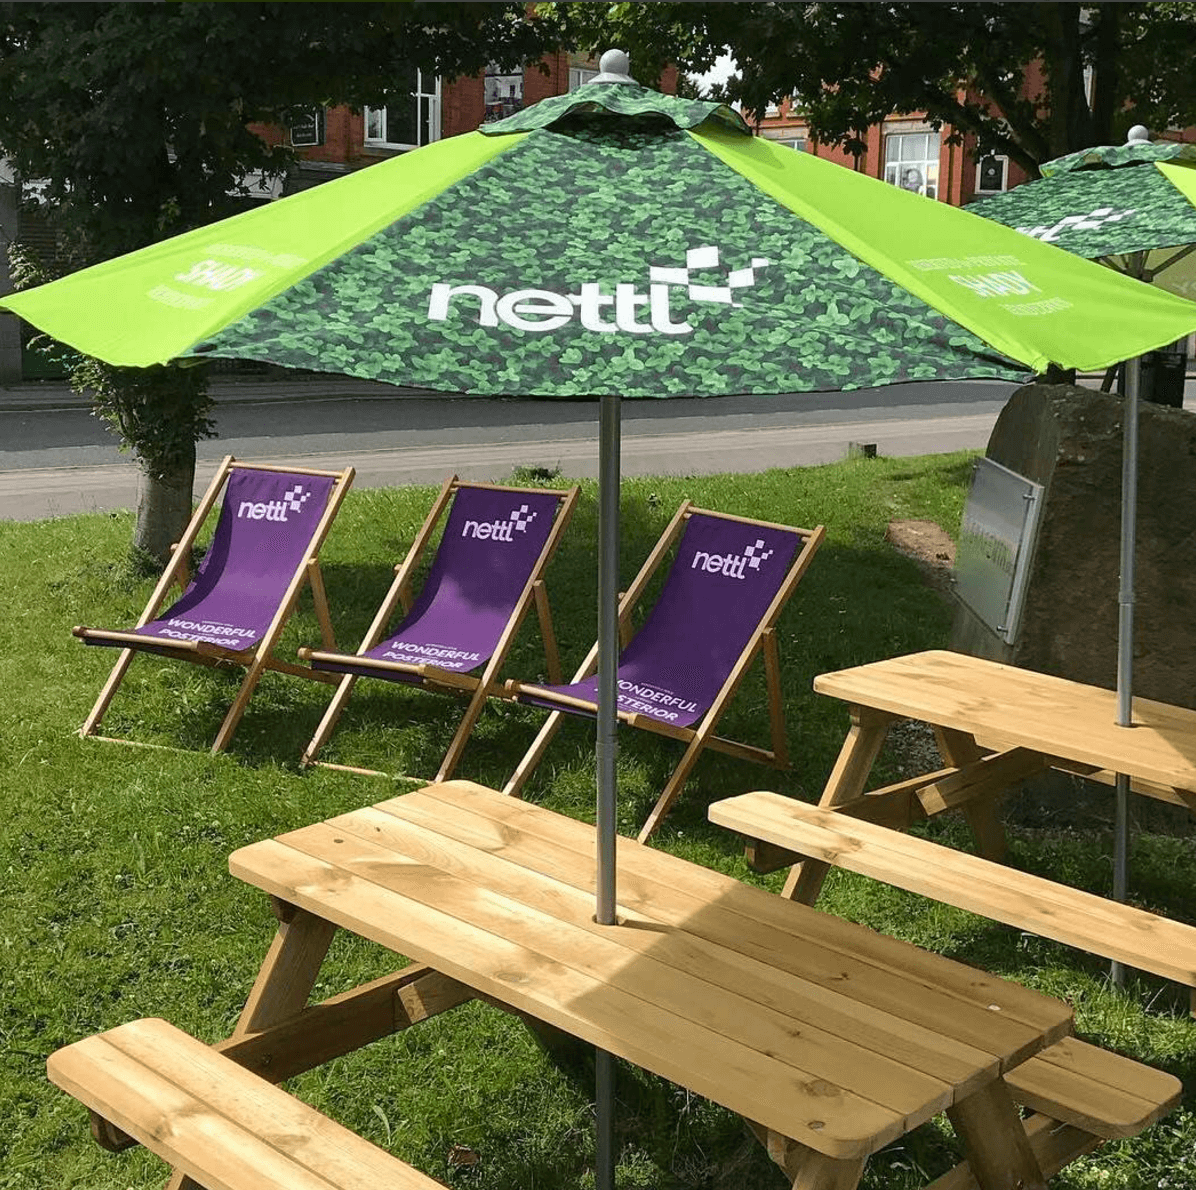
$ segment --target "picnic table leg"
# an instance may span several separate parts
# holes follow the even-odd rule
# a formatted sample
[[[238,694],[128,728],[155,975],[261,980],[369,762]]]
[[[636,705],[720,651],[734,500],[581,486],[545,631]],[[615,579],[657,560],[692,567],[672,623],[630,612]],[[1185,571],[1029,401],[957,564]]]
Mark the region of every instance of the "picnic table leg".
[[[849,708],[851,726],[819,802],[820,807],[833,808],[861,797],[870,772],[887,737],[889,728],[896,716],[867,707],[853,705]],[[808,859],[791,867],[782,892],[782,896],[811,905],[816,901],[829,867],[825,862]]]
[[[962,1143],[973,1175],[980,1190],[1046,1190],[1046,1180],[1032,1150],[1018,1111],[1004,1082],[998,1079],[946,1110],[947,1115]]]
[[[787,1167],[786,1172],[792,1179],[792,1190],[857,1190],[867,1158],[843,1159],[830,1158],[806,1147],[796,1162],[792,1162],[794,1173]]]
[[[996,862],[1004,861],[1007,850],[1007,841],[1003,824],[998,814],[996,796],[987,796],[966,802],[961,808],[976,840],[979,853],[983,858]],[[979,761],[985,754],[971,734],[957,730],[935,726],[935,734],[940,753],[947,764],[959,768]]]
[[[336,929],[334,925],[300,909],[274,901],[275,913],[280,918],[277,932],[259,972],[232,1036],[240,1037],[285,1019],[305,1007]],[[177,1169],[166,1184],[165,1190],[206,1190],[201,1185]]]
[[[868,1157],[848,1158],[830,1158],[759,1123],[745,1118],[744,1123],[764,1147],[769,1156],[784,1172],[794,1190],[856,1190]]]

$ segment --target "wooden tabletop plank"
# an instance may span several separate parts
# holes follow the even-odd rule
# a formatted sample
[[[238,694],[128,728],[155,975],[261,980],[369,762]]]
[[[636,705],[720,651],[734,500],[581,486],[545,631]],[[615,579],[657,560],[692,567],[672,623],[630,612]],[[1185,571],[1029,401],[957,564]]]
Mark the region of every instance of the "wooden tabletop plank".
[[[710,820],[749,837],[761,839],[982,915],[1189,984],[1196,984],[1196,929],[1187,925],[943,846],[932,841],[904,834],[761,790],[712,804],[709,811]]]
[[[983,740],[1000,740],[1005,746],[1018,746],[1183,789],[1196,789],[1196,711],[1138,697],[1133,700],[1133,727],[1116,727],[1116,694],[1112,691],[966,655],[938,650],[903,656],[815,677],[814,690],[850,703],[970,733]]]
[[[956,1086],[961,1093],[991,1077],[998,1067],[990,1053],[878,1008],[863,1006],[837,988],[820,986],[784,970],[642,914],[625,904],[619,906],[619,919],[632,928],[620,931],[619,944],[743,997],[751,1008],[759,1007],[796,1021],[816,1021],[822,1029]],[[585,931],[609,935],[610,929],[593,922],[594,895],[576,882],[531,870],[521,862],[533,848],[507,848],[500,854],[455,842],[447,862],[475,874],[497,892],[551,913],[563,897],[574,908],[576,923]],[[374,806],[329,821],[339,828],[356,831],[414,855],[416,848],[431,843],[443,848],[443,815],[424,804],[402,803],[402,818]],[[576,854],[569,852],[566,861],[574,877],[578,866]]]
[[[860,926],[796,905],[767,892],[621,837],[618,841],[618,897],[621,905],[821,986],[841,991],[860,1003],[899,1015],[996,1056],[1004,1068],[1072,1031],[1072,1014],[1065,1005],[1031,990],[928,953]],[[403,814],[402,806],[428,805],[438,815],[441,830],[481,848],[510,855],[524,836],[537,840],[531,861],[544,871],[587,891],[593,891],[594,828],[511,799],[495,798],[493,792],[467,782],[449,782],[380,804],[381,809]],[[796,941],[777,954],[776,931]]]
[[[329,821],[325,828],[360,839],[364,849],[381,847],[451,874],[457,880],[477,883],[515,909],[517,934],[522,942],[688,1020],[695,1025],[695,1045],[700,1045],[702,1031],[711,1029],[764,1053],[777,1057],[903,1114],[908,1121],[951,1103],[960,1085],[972,1090],[995,1077],[997,1066],[990,1056],[974,1049],[966,1060],[958,1048],[947,1054],[931,1030],[885,1030],[894,1018],[852,1004],[845,996],[835,1008],[805,993],[808,986],[793,978],[785,989],[756,982],[728,953],[651,919],[631,914],[614,927],[595,924],[593,898],[580,890],[496,856],[446,841],[435,831],[368,808]],[[308,845],[302,832],[286,837],[287,843],[372,877],[372,851],[345,859]],[[473,915],[473,924],[497,930],[506,924]],[[567,930],[544,929],[544,916],[567,924]],[[436,893],[436,908],[450,908],[442,893]],[[410,884],[401,868],[398,879]],[[578,947],[578,930],[586,935]]]
[[[952,1085],[820,1029],[815,1018],[803,1024],[710,983],[696,973],[667,965],[621,941],[641,931],[632,925],[593,930],[594,905],[580,894],[556,896],[546,912],[502,893],[483,869],[471,869],[469,855],[458,862],[443,843],[420,841],[399,853],[385,844],[352,835],[340,822],[319,824],[283,837],[287,844],[439,912],[446,912],[506,942],[514,942],[553,962],[563,964],[675,1017],[676,1033],[685,1039],[691,1062],[704,1063],[711,1035],[785,1064],[808,1080],[825,1080],[902,1115],[908,1128],[946,1108],[953,1100]],[[624,1022],[623,1033],[633,1035],[641,1028],[637,1011]],[[534,873],[521,872],[518,880],[526,885],[537,878]]]
[[[568,966],[346,870],[272,839],[235,851],[229,860],[232,874],[396,952],[427,963],[470,986],[687,1087],[832,1157],[863,1156],[904,1133],[903,1116],[708,1032],[703,1036],[704,1052],[693,1052],[693,1029],[681,1027],[677,1016]],[[459,881],[462,902],[479,891]]]

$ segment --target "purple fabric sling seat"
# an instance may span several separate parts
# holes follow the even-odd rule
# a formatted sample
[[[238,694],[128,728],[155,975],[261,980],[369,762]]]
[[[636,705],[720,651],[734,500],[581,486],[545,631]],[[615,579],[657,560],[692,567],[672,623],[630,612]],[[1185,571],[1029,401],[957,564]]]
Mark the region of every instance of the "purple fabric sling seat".
[[[787,768],[787,764],[774,625],[822,539],[824,529],[806,530],[743,519],[695,508],[685,502],[620,605],[620,631],[625,631],[633,605],[674,540],[677,550],[658,599],[633,638],[623,647],[618,664],[618,713],[620,721],[685,741],[689,746],[638,837],[646,840],[674,801],[703,747]],[[507,688],[519,700],[554,712],[504,790],[507,794],[518,794],[560,723],[560,712],[593,716],[597,711],[596,645],[571,684],[546,686],[509,681]],[[772,749],[758,748],[714,736],[714,727],[757,652],[763,649],[772,723]]]
[[[226,745],[264,668],[312,677],[311,671],[282,661],[270,655],[306,581],[311,581],[318,616],[327,642],[334,642],[316,555],[352,478],[352,468],[340,473],[306,471],[236,463],[231,456],[223,462],[137,626],[124,632],[78,626],[73,630],[87,645],[117,647],[123,652],[82,733],[93,735],[135,650],[206,664],[234,663],[249,666],[249,671],[212,750],[221,751]],[[188,555],[223,486],[224,496],[212,540],[192,580],[186,581]],[[171,585],[184,585],[183,593],[165,612],[160,610]]]
[[[561,491],[464,484],[450,476],[413,545],[357,654],[305,648],[299,652],[315,669],[346,675],[302,759],[312,764],[332,731],[357,677],[370,677],[470,695],[468,708],[435,779],[444,780],[451,774],[487,697],[503,691],[493,685],[515,635],[533,600],[539,612],[550,672],[560,672],[541,576],[571,515],[578,488]],[[418,559],[447,506],[448,512],[441,540],[418,598],[386,638],[380,639],[405,593]]]

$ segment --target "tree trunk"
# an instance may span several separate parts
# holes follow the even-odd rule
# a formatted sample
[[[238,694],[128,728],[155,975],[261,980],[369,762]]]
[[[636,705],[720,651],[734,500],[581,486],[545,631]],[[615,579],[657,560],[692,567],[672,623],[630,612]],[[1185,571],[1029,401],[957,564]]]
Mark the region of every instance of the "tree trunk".
[[[137,519],[133,542],[134,549],[143,551],[163,565],[169,560],[171,546],[181,538],[192,515],[193,500],[192,495],[196,463],[194,443],[189,454],[156,479],[142,464],[139,476]]]

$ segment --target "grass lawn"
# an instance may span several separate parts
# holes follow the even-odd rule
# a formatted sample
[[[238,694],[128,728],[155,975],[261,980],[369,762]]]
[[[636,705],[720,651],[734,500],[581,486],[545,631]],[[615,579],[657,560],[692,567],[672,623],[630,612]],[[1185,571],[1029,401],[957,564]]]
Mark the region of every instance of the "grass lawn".
[[[108,714],[105,730],[169,748],[121,748],[76,736],[115,654],[85,647],[68,633],[75,622],[115,628],[133,624],[153,584],[127,572],[128,513],[0,525],[0,569],[10,596],[0,624],[0,877],[0,1190],[138,1190],[163,1184],[165,1166],[141,1148],[113,1157],[90,1141],[84,1109],[45,1080],[45,1057],[58,1046],[139,1016],[163,1016],[208,1042],[230,1032],[273,931],[265,896],[227,875],[227,855],[238,846],[390,796],[410,784],[297,766],[332,688],[272,673],[264,679],[226,756],[206,752],[241,676],[139,657]],[[951,611],[913,564],[883,541],[889,519],[924,518],[957,532],[972,457],[864,460],[745,476],[625,480],[622,499],[622,580],[628,583],[680,501],[805,527],[825,522],[828,535],[778,629],[794,769],[783,774],[707,754],[653,844],[749,881],[737,838],[705,821],[708,803],[760,786],[812,801],[820,792],[848,725],[843,705],[810,693],[813,674],[946,643]],[[552,1066],[515,1018],[473,1003],[294,1080],[292,1091],[447,1184],[499,1190],[570,1190],[592,1183],[592,1082]],[[819,906],[1068,1000],[1082,1036],[1173,1072],[1196,1089],[1196,1027],[1177,988],[1144,977],[1113,993],[1105,962],[842,872],[833,872]],[[618,1071],[620,1187],[734,1190],[787,1184],[735,1117],[708,1102],[621,1064]],[[321,556],[340,646],[354,650],[433,496],[430,488],[351,492]],[[434,773],[456,725],[460,703],[421,691],[362,681],[323,757],[414,777]],[[1077,1189],[1196,1186],[1196,1098],[1180,1110],[1136,1140],[1109,1145],[1065,1170],[1053,1185]],[[595,488],[588,484],[547,578],[564,669],[575,668],[595,637]],[[1136,833],[1131,858],[1131,890],[1140,906],[1196,922],[1196,848],[1191,834]],[[1011,828],[1013,863],[1096,892],[1109,892],[1110,829]],[[526,791],[528,798],[578,818],[593,820],[592,726],[578,719],[562,729]],[[500,788],[540,727],[542,712],[504,705],[485,710],[457,774]],[[620,831],[633,835],[679,755],[674,743],[628,730],[620,734]],[[872,1189],[918,1187],[958,1160],[949,1125],[935,1120],[870,1161],[864,1185]],[[395,965],[365,943],[338,937],[316,994],[323,998]],[[723,722],[729,735],[766,742],[765,683],[755,671]],[[506,670],[526,677],[544,672],[533,616]],[[319,640],[315,619],[305,602],[282,650]],[[945,820],[927,828],[939,839],[967,846],[960,824]],[[908,775],[897,749],[881,758],[886,780]]]

